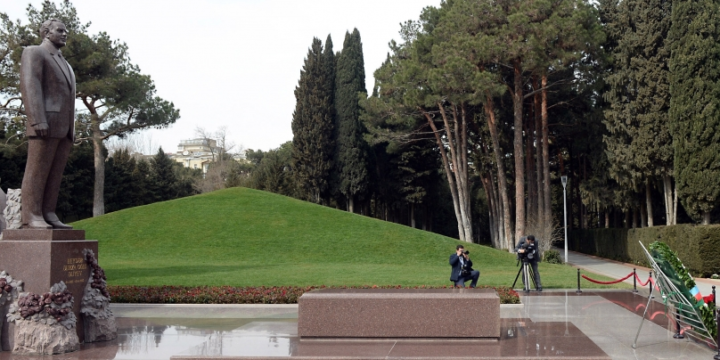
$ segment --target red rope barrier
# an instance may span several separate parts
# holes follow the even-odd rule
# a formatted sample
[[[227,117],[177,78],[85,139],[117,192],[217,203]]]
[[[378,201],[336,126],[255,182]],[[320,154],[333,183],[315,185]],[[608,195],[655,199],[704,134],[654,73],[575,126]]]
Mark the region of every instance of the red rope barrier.
[[[583,278],[594,283],[606,285],[614,284],[619,283],[626,280],[632,276],[633,274],[632,272],[625,277],[621,279],[614,281],[605,282],[592,279],[586,276],[587,275],[582,275]]]
[[[649,279],[643,283],[642,281],[636,273],[635,276],[640,286],[646,286],[651,280],[651,278],[647,278]]]

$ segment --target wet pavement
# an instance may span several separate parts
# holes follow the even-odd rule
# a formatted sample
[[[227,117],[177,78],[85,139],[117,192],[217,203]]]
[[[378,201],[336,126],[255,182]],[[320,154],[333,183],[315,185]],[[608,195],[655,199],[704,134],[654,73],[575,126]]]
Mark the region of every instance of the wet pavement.
[[[714,353],[710,348],[687,339],[673,340],[674,323],[665,313],[664,305],[653,300],[648,311],[648,318],[640,333],[636,349],[631,348],[648,298],[628,291],[584,291],[581,295],[571,291],[547,291],[522,295],[523,305],[505,305],[501,307],[501,340],[420,341],[416,340],[352,341],[300,340],[297,336],[297,307],[293,305],[135,305],[113,304],[119,327],[119,338],[113,341],[82,345],[79,352],[49,357],[14,356],[9,352],[0,352],[0,359],[202,359],[215,358],[238,359],[394,359],[684,359],[711,359]]]

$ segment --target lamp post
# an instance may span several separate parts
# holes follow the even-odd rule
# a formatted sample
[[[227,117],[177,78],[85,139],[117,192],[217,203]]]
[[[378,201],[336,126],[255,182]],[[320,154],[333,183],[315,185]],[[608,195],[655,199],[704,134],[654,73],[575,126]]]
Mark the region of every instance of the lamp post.
[[[568,179],[567,176],[561,176],[561,179],[563,187],[564,209],[564,229],[565,235],[564,248],[565,254],[564,259],[566,264],[568,261],[568,249],[567,226],[567,215],[566,192],[566,187]]]

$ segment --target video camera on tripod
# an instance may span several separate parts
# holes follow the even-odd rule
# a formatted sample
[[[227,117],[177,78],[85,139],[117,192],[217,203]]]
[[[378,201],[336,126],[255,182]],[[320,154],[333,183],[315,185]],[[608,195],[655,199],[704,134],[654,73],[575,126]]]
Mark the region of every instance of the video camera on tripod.
[[[536,289],[542,289],[538,287],[539,280],[536,281],[535,273],[530,265],[537,266],[537,261],[540,260],[537,245],[534,236],[530,235],[519,244],[517,248],[517,252],[518,266],[522,261],[522,266],[521,266],[512,285],[514,289],[518,279],[522,274],[523,284],[523,291],[527,292],[530,291],[530,281],[534,284]]]
[[[518,260],[520,260],[525,263],[534,260],[537,254],[537,245],[534,241],[532,242],[526,242],[519,248],[517,252],[518,256]]]

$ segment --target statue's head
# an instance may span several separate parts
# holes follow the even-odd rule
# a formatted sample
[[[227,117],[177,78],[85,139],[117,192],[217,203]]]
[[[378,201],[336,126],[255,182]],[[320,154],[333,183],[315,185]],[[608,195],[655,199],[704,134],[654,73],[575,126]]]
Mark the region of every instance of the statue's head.
[[[40,34],[43,39],[47,39],[50,41],[58,48],[62,47],[66,45],[67,37],[67,30],[64,24],[60,20],[52,18],[45,21],[41,26],[40,30]]]

